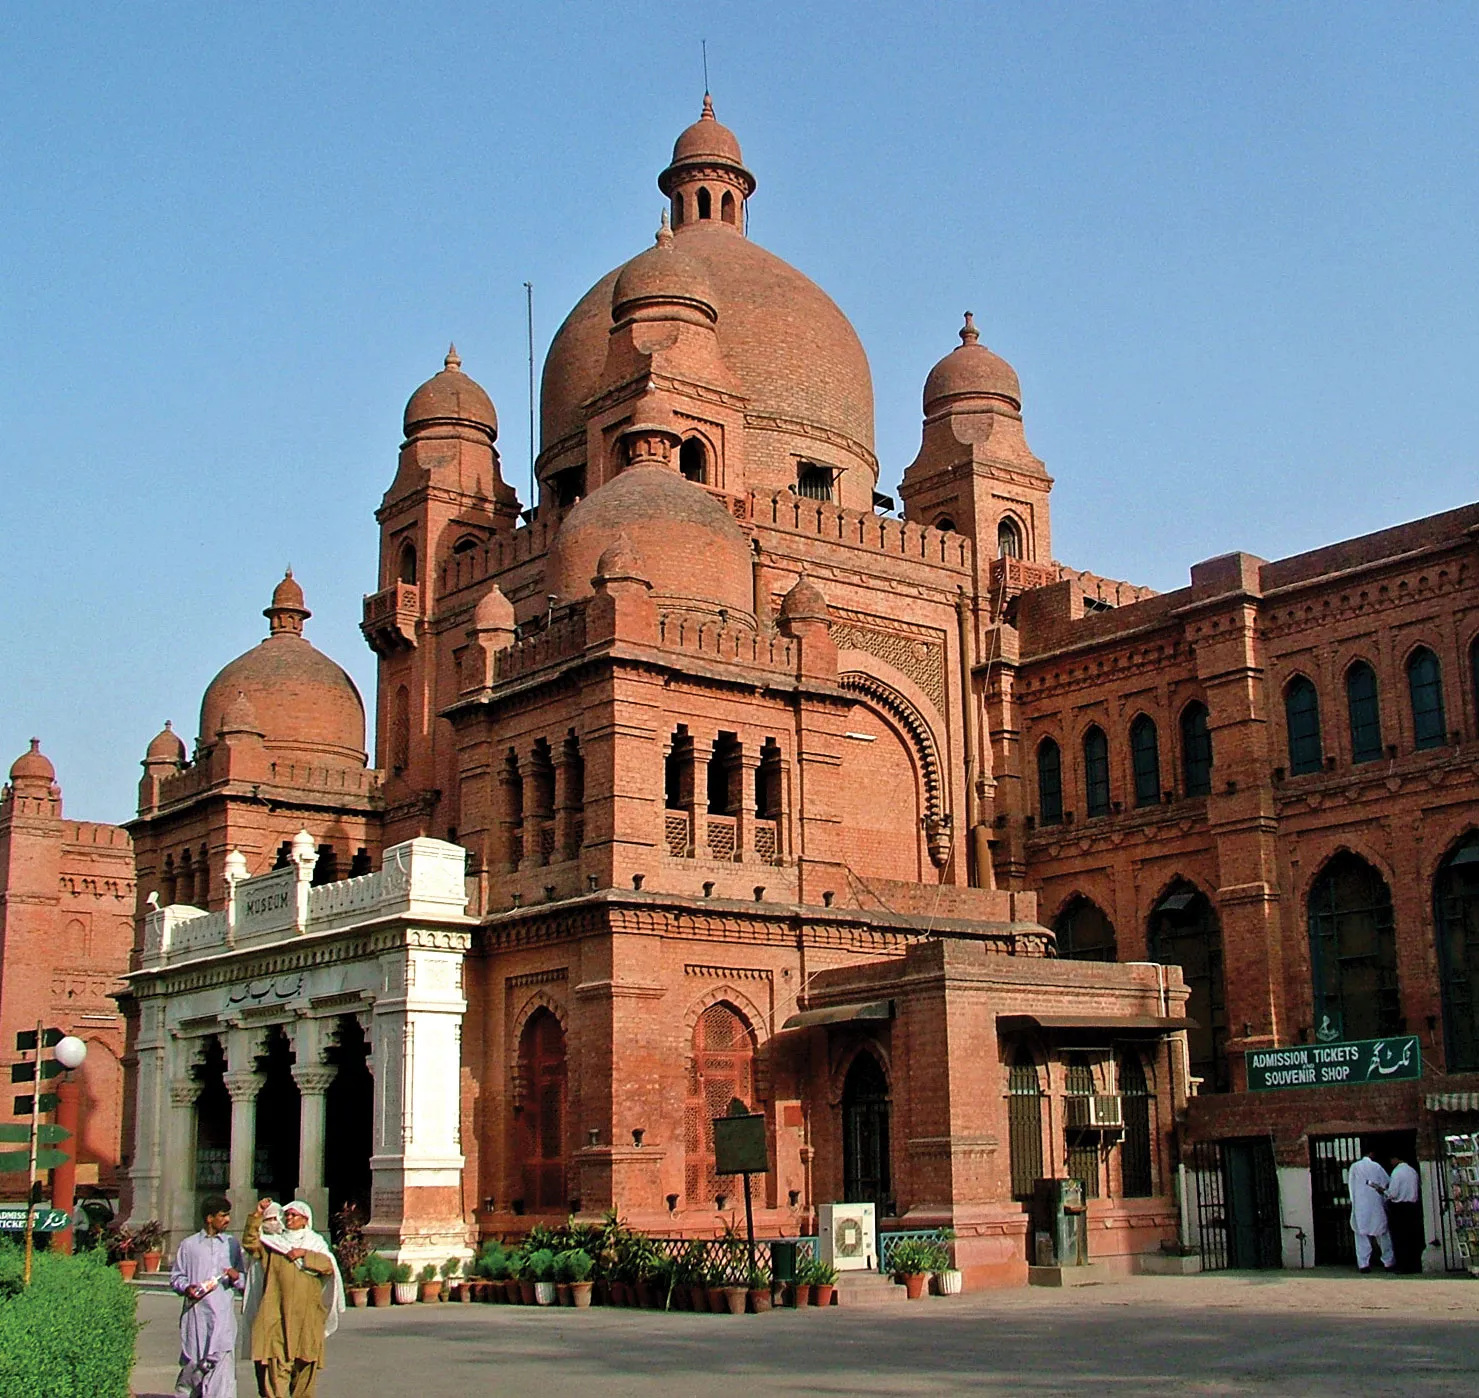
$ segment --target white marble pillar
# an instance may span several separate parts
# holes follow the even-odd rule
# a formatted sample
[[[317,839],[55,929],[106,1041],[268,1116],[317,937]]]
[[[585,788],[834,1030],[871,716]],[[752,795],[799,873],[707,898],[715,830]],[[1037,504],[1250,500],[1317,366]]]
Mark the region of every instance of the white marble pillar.
[[[244,1219],[255,1206],[253,1176],[254,1172],[256,1097],[264,1081],[264,1075],[254,1071],[232,1071],[224,1074],[224,1083],[231,1100],[231,1139],[228,1195],[237,1218]]]
[[[324,1181],[326,1093],[338,1070],[335,1065],[313,1063],[293,1066],[292,1074],[300,1093],[299,1161],[297,1196],[313,1208],[315,1227],[326,1236],[329,1225],[327,1192]]]
[[[164,1144],[160,1218],[169,1233],[169,1243],[174,1246],[199,1228],[201,1221],[197,1214],[195,1183],[196,1146],[196,1103],[200,1090],[200,1083],[188,1075],[171,1078],[168,1087],[168,1103],[165,1128],[162,1134]]]

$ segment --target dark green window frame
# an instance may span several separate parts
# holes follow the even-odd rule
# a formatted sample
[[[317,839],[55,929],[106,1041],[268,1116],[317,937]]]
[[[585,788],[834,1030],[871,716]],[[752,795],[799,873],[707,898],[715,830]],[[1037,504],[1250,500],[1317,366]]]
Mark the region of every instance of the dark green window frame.
[[[1159,804],[1161,797],[1160,770],[1157,727],[1149,716],[1141,714],[1131,723],[1130,740],[1136,806],[1141,807]]]
[[[1357,661],[1350,666],[1346,673],[1346,687],[1353,763],[1363,763],[1376,760],[1383,756],[1379,703],[1376,674],[1372,666],[1363,661]]]
[[[1045,826],[1060,823],[1063,819],[1061,751],[1056,741],[1046,737],[1039,745],[1037,751],[1037,763],[1039,810],[1039,822]]]
[[[1083,737],[1086,803],[1086,813],[1091,818],[1107,816],[1111,809],[1111,794],[1107,738],[1103,730],[1097,726],[1091,726]]]
[[[1186,706],[1181,715],[1181,725],[1183,760],[1183,781],[1185,794],[1189,796],[1209,795],[1211,791],[1211,778],[1213,758],[1211,737],[1208,725],[1208,711],[1206,705],[1197,700]]]
[[[1312,681],[1301,674],[1291,681],[1285,692],[1286,723],[1288,734],[1289,770],[1291,775],[1301,775],[1321,770],[1323,763],[1320,727],[1318,694]]]
[[[1441,746],[1448,740],[1442,689],[1441,668],[1436,654],[1428,647],[1421,647],[1408,658],[1407,673],[1413,720],[1414,746],[1420,750]]]

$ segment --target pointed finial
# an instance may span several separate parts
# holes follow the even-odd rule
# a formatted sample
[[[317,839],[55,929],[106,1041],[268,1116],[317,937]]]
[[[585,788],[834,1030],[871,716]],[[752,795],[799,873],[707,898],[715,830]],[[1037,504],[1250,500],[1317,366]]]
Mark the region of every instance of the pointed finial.
[[[656,234],[655,241],[657,246],[662,247],[671,246],[674,236],[670,225],[668,212],[665,207],[661,213],[660,226]]]
[[[30,750],[33,754],[39,752],[40,743],[38,737],[33,737],[29,740],[30,744]]]
[[[164,723],[164,729],[168,732],[172,732],[172,720],[166,719]]]
[[[707,90],[704,95],[701,115],[700,119],[713,121],[716,120],[712,99]]]
[[[454,343],[451,343],[444,361],[444,368],[449,371],[460,371],[462,362],[458,354]]]
[[[975,326],[972,312],[966,311],[964,315],[964,325],[959,334],[963,345],[973,345],[979,342],[979,333]]]

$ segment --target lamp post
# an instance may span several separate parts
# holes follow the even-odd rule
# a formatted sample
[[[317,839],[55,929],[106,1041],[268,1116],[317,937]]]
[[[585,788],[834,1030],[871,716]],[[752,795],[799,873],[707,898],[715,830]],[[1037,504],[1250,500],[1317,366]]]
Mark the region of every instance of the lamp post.
[[[87,1053],[87,1045],[82,1039],[69,1035],[61,1039],[54,1049],[55,1057],[65,1070],[57,1089],[56,1125],[69,1133],[70,1145],[65,1162],[54,1167],[52,1174],[53,1206],[67,1214],[69,1222],[55,1240],[59,1252],[69,1253],[73,1252],[75,1231],[70,1219],[74,1208],[77,1157],[80,1149],[79,1123],[80,1085],[72,1072],[84,1063]]]

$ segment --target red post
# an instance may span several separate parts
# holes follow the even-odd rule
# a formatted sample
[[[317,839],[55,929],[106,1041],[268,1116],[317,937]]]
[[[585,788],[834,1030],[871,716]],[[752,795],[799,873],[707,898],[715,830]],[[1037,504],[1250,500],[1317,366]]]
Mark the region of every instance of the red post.
[[[80,1085],[74,1073],[69,1071],[62,1075],[57,1088],[58,1104],[55,1116],[56,1125],[70,1133],[70,1138],[59,1145],[69,1156],[64,1163],[52,1169],[52,1202],[54,1207],[67,1213],[70,1219],[74,1207],[77,1157],[80,1149],[79,1128]],[[74,1247],[74,1232],[70,1223],[52,1239],[58,1252],[71,1253]]]

